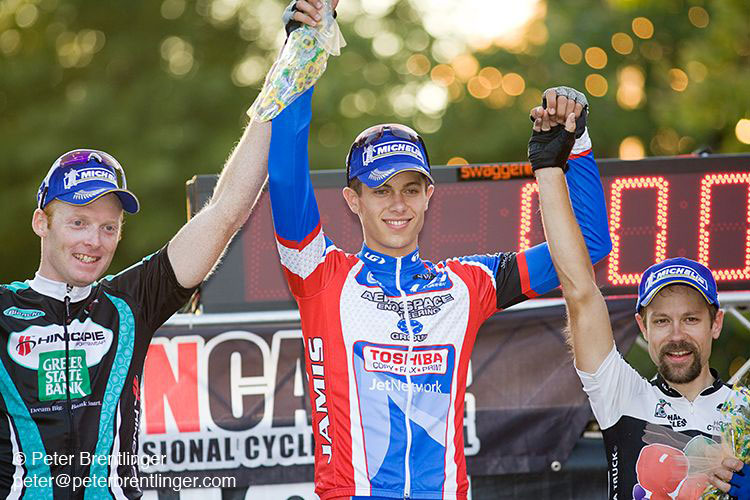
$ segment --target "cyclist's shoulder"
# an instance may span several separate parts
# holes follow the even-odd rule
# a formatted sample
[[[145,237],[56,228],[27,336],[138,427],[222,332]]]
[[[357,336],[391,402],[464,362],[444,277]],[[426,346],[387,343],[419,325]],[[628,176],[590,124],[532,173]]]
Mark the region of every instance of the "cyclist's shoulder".
[[[8,283],[0,283],[0,296],[4,299],[12,300],[15,295],[33,293],[34,291],[32,290],[28,281],[13,281]]]

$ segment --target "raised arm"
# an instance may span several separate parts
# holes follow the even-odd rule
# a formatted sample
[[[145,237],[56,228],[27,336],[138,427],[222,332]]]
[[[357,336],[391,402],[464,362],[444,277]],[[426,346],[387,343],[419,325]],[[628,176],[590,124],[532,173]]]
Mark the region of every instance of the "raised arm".
[[[568,169],[565,175],[576,221],[581,229],[586,250],[592,262],[596,263],[608,255],[612,247],[607,220],[607,214],[603,189],[598,169],[593,155],[591,142],[585,124],[587,109],[585,96],[571,88],[563,87],[555,87],[545,91],[545,103],[551,109],[564,110],[574,114],[578,122],[575,141],[567,160]],[[544,294],[556,288],[560,283],[554,269],[547,242],[525,251],[523,256],[528,270],[528,280],[531,290],[527,296],[531,297]],[[535,110],[544,110],[541,106]]]
[[[564,131],[559,124],[551,130],[549,114],[544,110],[534,123],[534,135],[530,144],[530,155],[539,187],[541,211],[544,229],[552,260],[561,284],[567,308],[570,333],[576,367],[582,371],[594,373],[613,347],[613,337],[607,308],[604,299],[595,282],[593,270],[586,245],[572,208],[563,170],[564,162],[560,161],[538,166],[532,156],[532,142],[540,137],[558,137],[543,145],[542,149],[553,151],[564,148],[563,143],[564,134],[571,140],[576,127],[574,113],[568,115]]]
[[[326,283],[324,273],[315,271],[321,269],[320,264],[324,262],[326,248],[330,245],[321,228],[319,212],[309,172],[308,141],[312,111],[313,88],[310,88],[287,107],[273,120],[269,162],[269,190],[278,250],[283,268],[291,289],[296,296],[303,296],[313,293]],[[322,4],[315,4],[300,0],[289,5],[284,17],[289,33],[291,20],[313,26],[322,18]],[[333,7],[339,2],[333,1]]]
[[[311,103],[313,88],[302,95],[273,120],[271,144],[269,158],[269,189],[275,229],[278,242],[284,247],[301,250],[313,238],[320,232],[320,217],[309,173],[308,140],[311,117]]]
[[[263,186],[266,176],[271,127],[270,123],[259,123],[251,122],[245,130],[238,144],[227,161],[211,198],[207,205],[184,226],[178,232],[169,243],[168,250],[169,259],[177,279],[182,287],[191,288],[200,284],[213,268],[230,240],[247,220]]]

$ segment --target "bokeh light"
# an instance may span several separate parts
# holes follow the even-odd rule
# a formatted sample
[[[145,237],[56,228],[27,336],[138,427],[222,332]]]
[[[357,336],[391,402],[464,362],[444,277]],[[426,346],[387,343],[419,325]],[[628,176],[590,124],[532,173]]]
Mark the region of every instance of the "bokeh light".
[[[430,74],[432,81],[443,86],[448,87],[455,81],[456,77],[455,71],[452,66],[445,64],[437,64],[432,70]]]
[[[167,63],[168,70],[172,75],[180,77],[185,75],[190,72],[194,65],[193,48],[191,44],[179,37],[172,36],[165,39],[162,43],[160,48],[161,56]]]
[[[36,21],[38,17],[39,13],[37,6],[32,3],[25,3],[19,7],[16,11],[15,20],[18,27],[23,28],[28,28],[32,26]]]
[[[161,6],[161,15],[166,19],[173,20],[177,19],[184,13],[186,4],[185,0],[164,0]]]
[[[682,70],[678,68],[671,68],[669,72],[670,87],[674,90],[678,92],[683,92],[687,88],[689,80],[687,74]]]
[[[636,109],[644,102],[645,94],[644,89],[645,81],[645,77],[640,67],[631,65],[622,68],[618,74],[618,88],[616,98],[619,106],[624,109],[629,110]]]
[[[492,90],[487,80],[483,78],[478,76],[473,76],[467,84],[467,90],[472,97],[479,99],[483,99],[487,98],[490,94]]]
[[[660,128],[652,139],[650,145],[651,150],[659,154],[668,155],[673,155],[679,153],[679,146],[680,136],[674,129],[668,128]]]
[[[9,56],[13,55],[18,52],[21,46],[21,37],[19,31],[15,29],[10,29],[0,33],[0,50],[4,55]]]
[[[495,109],[499,109],[508,106],[511,102],[510,96],[500,87],[493,90],[485,101],[488,106]]]
[[[383,17],[389,13],[393,8],[397,2],[397,0],[379,0],[376,2],[361,2],[361,6],[365,13],[369,15],[368,17]]]
[[[560,46],[559,53],[561,59],[566,63],[572,65],[578,64],[581,62],[583,55],[582,51],[580,47],[574,43],[570,42],[566,42]]]
[[[750,119],[745,119],[743,118],[738,121],[735,127],[735,134],[738,140],[743,143],[750,145]]]
[[[59,62],[61,66],[66,68],[79,67],[83,67],[89,64],[92,60],[95,53],[102,49],[105,44],[105,35],[100,31],[86,29],[77,33],[66,31],[57,36],[56,41],[56,49]]]
[[[483,78],[491,89],[495,89],[499,88],[502,84],[502,74],[497,68],[489,66],[481,69],[479,73],[479,77]]]
[[[632,20],[631,26],[633,31],[636,36],[642,39],[649,39],[653,36],[654,32],[654,26],[652,22],[648,19],[644,17],[638,17]]]
[[[588,93],[596,97],[600,97],[604,96],[607,92],[608,88],[608,83],[606,79],[602,75],[596,74],[591,74],[586,77],[585,82],[585,87]]]
[[[708,70],[706,66],[702,63],[698,61],[689,61],[687,67],[688,73],[691,79],[698,83],[703,82],[708,74]]]
[[[520,95],[524,92],[525,86],[525,81],[522,76],[516,73],[509,73],[503,76],[502,84],[502,88],[505,93],[511,96],[516,96]]]
[[[688,11],[688,17],[691,23],[696,27],[700,28],[704,28],[708,26],[710,18],[708,13],[703,7],[697,6],[692,6]]]
[[[451,63],[457,77],[462,81],[466,82],[478,72],[480,65],[476,58],[470,54],[462,54],[454,59]]]
[[[631,53],[633,49],[634,45],[632,38],[628,35],[622,32],[618,32],[613,35],[611,39],[611,44],[614,50],[618,53],[622,55],[627,55]]]
[[[522,46],[526,41],[527,28],[534,20],[543,16],[545,5],[537,0],[528,0],[521,2],[514,0],[463,0],[459,2],[450,2],[443,0],[410,0],[411,6],[417,10],[428,33],[439,39],[452,39],[454,43],[462,43],[475,48],[487,48],[489,42],[499,47],[509,48]]]
[[[645,149],[642,140],[635,136],[629,136],[622,140],[619,146],[619,158],[625,160],[639,160],[645,157]]]
[[[396,55],[401,49],[403,43],[401,38],[397,35],[391,32],[386,31],[378,33],[373,39],[372,44],[374,53],[381,58],[387,58]]]
[[[586,50],[585,55],[585,59],[587,63],[591,68],[596,69],[600,69],[604,68],[607,64],[607,60],[608,60],[606,52],[602,49],[598,47],[591,47]]]
[[[415,76],[423,76],[427,74],[430,70],[431,64],[428,58],[422,54],[413,54],[407,59],[406,66],[409,73]]]
[[[419,109],[424,113],[430,115],[435,115],[444,111],[448,103],[448,94],[445,88],[432,82],[427,82],[420,87],[416,95],[416,103]]]
[[[235,85],[239,87],[245,87],[258,84],[263,80],[268,69],[267,65],[262,57],[258,56],[250,56],[243,60],[235,66],[232,72],[232,80]]]

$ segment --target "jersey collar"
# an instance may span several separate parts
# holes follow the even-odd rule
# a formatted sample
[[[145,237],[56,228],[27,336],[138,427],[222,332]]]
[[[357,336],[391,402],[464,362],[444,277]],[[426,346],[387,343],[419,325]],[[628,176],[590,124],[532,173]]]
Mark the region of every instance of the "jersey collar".
[[[364,244],[357,256],[371,273],[373,277],[389,295],[396,291],[399,296],[396,278],[397,269],[400,269],[398,285],[406,292],[416,280],[425,279],[425,275],[428,271],[427,267],[420,257],[419,248],[402,257],[394,257],[372,250]]]
[[[659,388],[667,396],[678,398],[682,398],[684,396],[669,385],[667,381],[658,373],[651,381],[651,384]],[[710,373],[714,378],[714,382],[699,394],[701,396],[707,396],[714,393],[722,388],[725,384],[719,376],[718,372],[714,369],[710,367]]]
[[[33,280],[28,281],[29,286],[38,293],[58,300],[63,301],[67,294],[70,298],[70,302],[78,302],[88,297],[91,291],[91,284],[84,287],[77,287],[73,286],[68,293],[68,285],[62,282],[51,280],[42,276],[37,272]]]

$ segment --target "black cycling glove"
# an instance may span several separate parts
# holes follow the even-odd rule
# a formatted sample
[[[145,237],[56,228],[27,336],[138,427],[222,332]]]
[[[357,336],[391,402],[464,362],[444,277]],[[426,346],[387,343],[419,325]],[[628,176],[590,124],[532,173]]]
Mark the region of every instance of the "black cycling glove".
[[[571,152],[575,142],[575,133],[567,131],[564,126],[558,125],[547,131],[533,131],[528,144],[528,156],[533,171],[543,168],[557,167],[567,171],[567,160]]]

